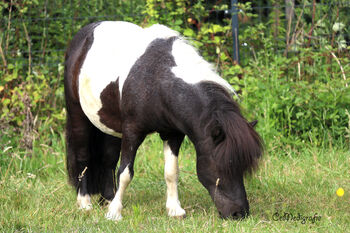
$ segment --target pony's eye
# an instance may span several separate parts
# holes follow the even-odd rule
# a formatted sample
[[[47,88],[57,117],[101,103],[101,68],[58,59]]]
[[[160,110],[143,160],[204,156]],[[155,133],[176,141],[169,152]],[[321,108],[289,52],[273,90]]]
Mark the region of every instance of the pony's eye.
[[[212,131],[211,135],[213,140],[214,144],[217,145],[220,143],[225,139],[225,135],[221,127],[220,126],[216,126]]]

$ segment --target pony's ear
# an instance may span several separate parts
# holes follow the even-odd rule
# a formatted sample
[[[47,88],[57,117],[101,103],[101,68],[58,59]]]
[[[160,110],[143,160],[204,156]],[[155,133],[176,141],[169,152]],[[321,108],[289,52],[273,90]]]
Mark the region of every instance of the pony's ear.
[[[222,142],[225,138],[225,133],[220,125],[217,125],[212,129],[211,136],[215,145],[217,145]]]
[[[252,126],[254,128],[258,122],[259,121],[255,120],[251,122],[249,122],[250,126]]]

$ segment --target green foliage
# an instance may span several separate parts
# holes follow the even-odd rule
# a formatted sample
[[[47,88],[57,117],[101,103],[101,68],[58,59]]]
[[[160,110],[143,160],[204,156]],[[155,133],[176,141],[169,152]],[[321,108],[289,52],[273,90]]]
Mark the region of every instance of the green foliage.
[[[350,97],[349,82],[347,78],[349,74],[349,48],[344,48],[343,34],[338,32],[343,30],[342,24],[329,22],[329,18],[325,19],[325,10],[329,14],[335,14],[340,8],[340,4],[330,10],[329,5],[321,5],[322,9],[317,14],[323,13],[312,27],[311,22],[303,21],[302,16],[309,14],[304,8],[296,10],[297,22],[290,34],[290,46],[283,51],[279,50],[281,42],[275,39],[282,33],[287,33],[281,22],[276,26],[276,14],[279,14],[279,21],[283,21],[284,14],[275,10],[270,15],[267,23],[263,24],[249,25],[241,29],[240,40],[246,44],[245,49],[249,48],[249,51],[252,55],[243,68],[231,68],[223,72],[223,76],[235,85],[236,89],[242,92],[242,103],[246,110],[249,117],[259,119],[259,128],[267,143],[276,140],[281,140],[288,144],[304,147],[306,141],[318,146],[331,147],[335,145],[350,148],[349,133],[350,126],[349,121]],[[301,31],[311,31],[311,26],[315,35],[319,36],[316,41],[308,44],[309,39]],[[342,20],[347,21],[344,17],[336,18],[338,22]],[[332,40],[327,39],[328,35],[333,36]],[[277,37],[275,32],[277,28]],[[343,41],[342,43],[334,42]]]
[[[303,146],[308,141],[318,146],[325,146],[336,144],[349,147],[349,134],[344,133],[350,128],[348,111],[350,104],[350,92],[345,81],[330,79],[325,82],[321,82],[317,80],[311,83],[304,80],[296,81],[278,77],[283,74],[283,69],[286,63],[286,59],[282,58],[270,64],[266,67],[262,66],[256,68],[263,73],[258,76],[253,72],[249,71],[242,81],[243,89],[242,97],[245,108],[253,112],[255,116],[259,119],[259,127],[265,136],[264,138],[270,141],[279,138],[284,138],[288,143]]]
[[[303,20],[301,16],[310,16],[310,9],[296,9],[296,16],[298,21],[291,33],[291,46],[285,50],[279,51],[280,41],[276,40],[276,36],[286,33],[285,29],[276,23],[283,20],[284,14],[276,8],[272,13],[266,24],[248,25],[240,35],[240,40],[246,42],[252,56],[249,62],[242,70],[236,69],[236,74],[244,77],[240,80],[231,75],[230,79],[237,84],[237,88],[242,91],[242,105],[248,110],[247,114],[260,120],[259,127],[267,143],[276,140],[282,140],[289,144],[297,146],[305,146],[305,142],[310,142],[318,146],[329,146],[336,145],[350,148],[349,135],[350,126],[349,121],[350,97],[349,82],[346,77],[349,76],[349,54],[347,50],[330,40],[320,37],[308,45],[308,38],[300,31],[310,31],[312,25]],[[316,15],[322,13],[312,29],[315,35],[332,35],[332,30],[339,25],[330,23],[325,17],[326,8],[332,14],[337,8],[329,9],[327,5],[323,5]],[[341,34],[333,34],[337,41],[342,38]],[[274,20],[278,14],[279,21]],[[274,33],[276,28],[278,33]],[[341,20],[346,18],[336,19]]]
[[[34,121],[34,118],[39,121],[49,119],[57,130],[60,131],[65,118],[65,113],[62,106],[63,100],[63,88],[60,76],[62,75],[62,67],[60,72],[56,73],[49,73],[45,68],[43,73],[36,72],[35,69],[31,74],[23,75],[19,74],[18,67],[9,65],[7,73],[3,74],[3,78],[0,82],[2,100],[0,106],[2,111],[0,116],[3,122],[9,123],[16,127],[23,127],[25,122],[31,124],[35,123],[26,121]],[[56,78],[52,78],[55,74]]]

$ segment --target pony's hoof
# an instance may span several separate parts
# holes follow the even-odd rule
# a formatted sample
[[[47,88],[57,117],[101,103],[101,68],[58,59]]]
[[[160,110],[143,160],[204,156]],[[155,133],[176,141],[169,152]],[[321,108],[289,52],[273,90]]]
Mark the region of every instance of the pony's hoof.
[[[85,205],[79,205],[79,209],[83,210],[84,211],[89,211],[93,209],[92,204],[89,204]]]
[[[79,209],[86,211],[88,211],[92,209],[93,208],[91,202],[90,196],[88,195],[81,196],[80,193],[77,198],[77,203],[79,207]]]
[[[122,216],[121,214],[113,213],[110,211],[105,215],[106,219],[114,221],[118,221],[122,220]]]
[[[185,210],[180,207],[176,207],[178,208],[167,208],[168,216],[171,217],[179,218],[181,219],[186,217],[186,214]]]
[[[113,200],[110,204],[108,208],[108,211],[106,215],[104,216],[109,220],[116,221],[120,221],[122,218],[121,212],[123,207],[118,198],[117,200]]]

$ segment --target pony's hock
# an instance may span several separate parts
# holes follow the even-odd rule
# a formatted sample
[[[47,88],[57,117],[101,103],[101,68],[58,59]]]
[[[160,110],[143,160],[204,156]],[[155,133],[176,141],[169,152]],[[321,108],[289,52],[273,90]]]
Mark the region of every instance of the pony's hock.
[[[111,201],[106,218],[114,220],[121,220],[122,202],[124,193],[134,174],[133,165],[137,149],[148,133],[158,132],[164,143],[165,166],[164,175],[167,187],[167,195],[166,208],[168,215],[174,217],[185,216],[185,211],[181,206],[178,196],[177,182],[179,173],[178,160],[179,149],[186,134],[193,143],[197,156],[197,173],[199,180],[208,191],[222,217],[242,218],[250,212],[243,181],[244,172],[249,171],[255,166],[262,152],[260,137],[253,128],[257,122],[249,123],[242,117],[238,104],[230,97],[234,91],[228,83],[214,72],[210,64],[203,59],[192,46],[176,32],[162,25],[155,25],[144,29],[130,23],[105,21],[87,25],[78,32],[71,42],[66,54],[64,79],[67,114],[67,167],[70,181],[78,192],[77,200],[81,209],[91,209],[90,195],[99,193],[104,200]],[[121,151],[121,160],[116,183],[114,174]]]

